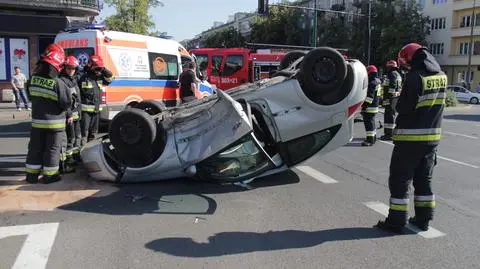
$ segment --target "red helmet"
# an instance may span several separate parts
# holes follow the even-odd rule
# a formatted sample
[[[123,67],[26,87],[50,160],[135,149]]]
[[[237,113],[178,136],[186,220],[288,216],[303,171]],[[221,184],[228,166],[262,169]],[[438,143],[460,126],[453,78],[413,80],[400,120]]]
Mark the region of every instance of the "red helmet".
[[[408,66],[412,59],[415,53],[420,49],[425,49],[427,48],[417,43],[410,43],[406,45],[399,51],[398,56],[398,61],[400,65],[404,66]]]
[[[48,45],[44,52],[41,56],[41,60],[48,63],[54,67],[57,71],[61,70],[65,61],[65,55],[64,51],[61,47],[56,44],[52,44]]]
[[[104,68],[104,63],[102,59],[99,55],[92,55],[89,59],[89,60],[87,65],[92,68],[98,67],[103,68]]]
[[[367,73],[369,74],[374,73],[378,73],[378,70],[376,66],[374,65],[370,65],[368,66],[367,67]]]
[[[391,68],[398,68],[398,65],[396,61],[394,60],[390,60],[386,63],[386,67]]]
[[[76,68],[79,66],[79,63],[77,59],[73,56],[67,56],[65,62],[65,66],[68,66]]]

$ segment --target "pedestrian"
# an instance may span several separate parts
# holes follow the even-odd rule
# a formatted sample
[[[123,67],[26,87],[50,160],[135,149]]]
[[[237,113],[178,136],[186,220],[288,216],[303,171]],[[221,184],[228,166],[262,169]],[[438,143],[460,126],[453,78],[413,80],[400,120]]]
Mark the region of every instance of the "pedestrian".
[[[11,83],[15,97],[16,108],[19,112],[21,110],[20,103],[20,101],[23,101],[25,109],[30,110],[29,103],[26,92],[25,91],[25,85],[27,81],[27,80],[26,76],[22,73],[20,68],[18,66],[14,67],[15,74],[13,75],[12,76]]]
[[[62,148],[66,155],[62,155],[60,161],[60,168],[64,174],[65,173],[74,172],[76,163],[79,157],[81,138],[80,115],[80,91],[76,77],[76,72],[79,66],[78,60],[73,56],[68,56],[65,61],[65,64],[59,77],[65,84],[67,86],[72,99],[71,106],[67,111],[66,121],[66,139]]]
[[[379,101],[378,92],[381,88],[381,82],[378,76],[378,71],[377,67],[373,65],[369,65],[367,68],[367,72],[369,77],[369,81],[366,99],[362,106],[362,114],[366,132],[366,139],[362,142],[362,146],[372,146],[376,141],[376,128],[375,117],[378,112],[378,103]]]
[[[182,103],[190,102],[191,101],[196,100],[195,93],[197,90],[196,78],[195,71],[196,66],[194,61],[188,61],[183,67],[183,71],[180,75],[179,77],[180,89],[180,98]]]
[[[387,76],[383,84],[383,94],[384,92],[383,101],[383,105],[385,109],[384,114],[384,135],[379,139],[387,141],[392,139],[392,131],[395,126],[395,120],[396,112],[395,108],[401,91],[402,82],[402,78],[398,70],[398,63],[394,60],[389,60],[386,65]]]
[[[378,221],[377,227],[399,233],[403,233],[403,228],[407,221],[408,215],[408,193],[409,185],[413,179],[414,193],[414,202],[415,216],[408,221],[423,231],[428,230],[429,223],[433,218],[435,203],[435,197],[432,191],[431,182],[434,167],[437,163],[437,148],[441,135],[441,124],[445,105],[447,81],[447,77],[441,70],[440,66],[434,57],[428,52],[426,48],[416,43],[410,43],[400,50],[398,58],[399,63],[409,69],[406,78],[403,90],[398,101],[397,110],[399,114],[396,120],[396,126],[393,133],[394,148],[391,156],[389,181],[390,199],[390,207],[388,216],[385,221]]]
[[[28,92],[32,101],[32,125],[26,162],[27,182],[32,184],[39,183],[39,174],[42,173],[41,183],[47,184],[61,180],[59,173],[59,160],[61,152],[61,144],[64,136],[65,126],[66,110],[71,106],[71,102],[67,87],[62,81],[58,79],[58,75],[64,63],[65,57],[63,49],[55,44],[51,44],[46,49],[37,65],[36,69],[28,84]]]
[[[105,67],[103,60],[99,55],[92,55],[84,69],[84,73],[78,82],[80,88],[81,110],[81,129],[82,135],[81,146],[92,140],[98,132],[99,122],[99,113],[103,109],[100,105],[102,97],[103,86],[109,85],[113,79],[113,73]]]

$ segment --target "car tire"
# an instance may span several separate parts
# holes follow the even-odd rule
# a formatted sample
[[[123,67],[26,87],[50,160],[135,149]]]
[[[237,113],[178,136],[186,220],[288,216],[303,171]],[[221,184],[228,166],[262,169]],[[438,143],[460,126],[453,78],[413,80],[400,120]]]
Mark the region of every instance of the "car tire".
[[[302,84],[304,92],[309,96],[317,96],[323,93],[331,92],[335,90],[340,89],[343,84],[347,74],[347,65],[345,60],[341,53],[334,49],[327,47],[321,47],[310,51],[304,58],[301,67],[301,71],[299,74],[299,80]]]
[[[477,97],[473,97],[470,99],[470,103],[473,104],[479,104],[479,99]]]
[[[130,156],[137,156],[149,151],[156,138],[157,128],[155,121],[147,112],[136,108],[131,108],[119,112],[112,120],[109,130],[109,135],[111,143],[122,158]]]
[[[140,109],[144,111],[150,115],[155,115],[161,113],[161,112],[166,110],[166,108],[164,104],[162,102],[154,100],[146,100],[139,103],[135,106],[135,108]]]
[[[279,67],[280,70],[286,69],[288,67],[294,62],[298,59],[305,56],[308,53],[301,51],[292,51],[288,53],[287,53],[281,61]]]

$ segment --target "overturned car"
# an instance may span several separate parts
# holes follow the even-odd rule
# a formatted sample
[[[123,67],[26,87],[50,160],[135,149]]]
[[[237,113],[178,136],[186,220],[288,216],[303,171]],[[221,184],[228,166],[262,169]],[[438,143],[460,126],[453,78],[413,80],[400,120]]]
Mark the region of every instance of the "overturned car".
[[[81,150],[81,157],[90,176],[95,179],[122,182],[136,182],[188,177],[221,182],[245,181],[285,170],[317,154],[324,154],[344,145],[351,140],[353,132],[353,116],[365,99],[368,80],[365,66],[357,60],[345,60],[339,52],[330,48],[318,48],[306,53],[295,52],[295,57],[285,57],[290,62],[282,64],[287,67],[279,71],[271,78],[240,86],[226,92],[218,90],[216,94],[168,109],[159,102],[146,100],[140,103],[134,108],[125,109],[116,115],[111,122],[108,134],[90,142]]]

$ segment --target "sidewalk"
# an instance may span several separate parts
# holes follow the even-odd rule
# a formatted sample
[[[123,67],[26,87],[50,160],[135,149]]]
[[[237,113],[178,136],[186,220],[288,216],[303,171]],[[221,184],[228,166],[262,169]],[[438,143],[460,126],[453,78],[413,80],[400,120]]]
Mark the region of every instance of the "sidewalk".
[[[25,121],[30,121],[31,119],[31,111],[29,111],[23,108],[22,109],[21,111],[17,111],[16,108],[15,103],[9,102],[0,102],[0,124],[4,124],[6,122],[10,123],[14,122]]]

